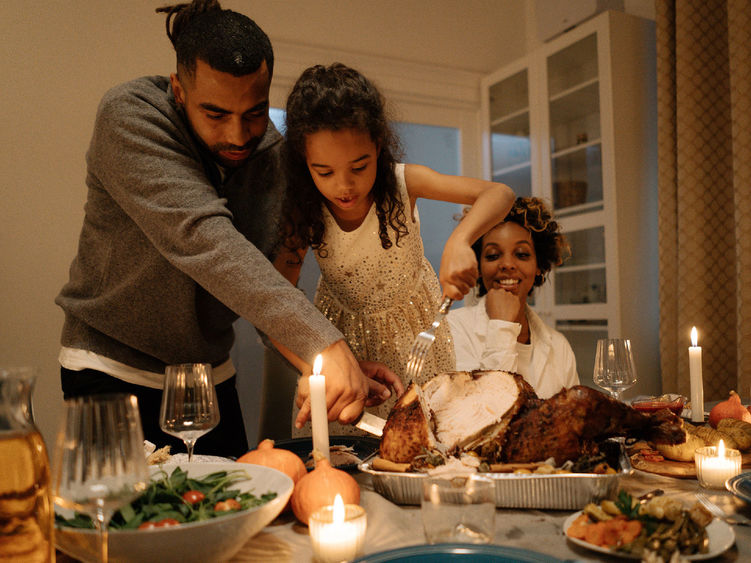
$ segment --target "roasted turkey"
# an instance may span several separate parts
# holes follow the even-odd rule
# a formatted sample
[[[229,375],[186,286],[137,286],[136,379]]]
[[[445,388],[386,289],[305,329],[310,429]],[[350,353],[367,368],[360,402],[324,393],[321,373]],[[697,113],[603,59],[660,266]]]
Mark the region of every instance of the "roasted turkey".
[[[392,409],[384,428],[379,454],[384,459],[399,463],[411,463],[418,455],[437,450],[448,455],[474,451],[486,462],[534,462],[554,457],[557,464],[599,451],[596,443],[608,437],[626,435],[645,438],[656,443],[674,444],[686,441],[682,421],[670,411],[664,410],[651,415],[644,414],[594,389],[582,385],[566,389],[545,400],[538,398],[529,384],[519,375],[501,371],[475,371],[471,372],[450,372],[438,375],[421,386],[411,384]]]

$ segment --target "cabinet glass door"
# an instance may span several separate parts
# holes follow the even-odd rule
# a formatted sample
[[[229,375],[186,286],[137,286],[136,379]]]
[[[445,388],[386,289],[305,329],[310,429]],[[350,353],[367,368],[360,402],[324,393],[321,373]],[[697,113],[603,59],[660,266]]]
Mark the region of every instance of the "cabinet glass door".
[[[551,163],[552,190],[553,202],[558,216],[577,214],[602,208],[603,199],[599,85],[597,58],[597,36],[593,34],[548,57],[547,61],[548,99]]]
[[[557,268],[555,275],[555,305],[590,304],[603,304],[607,302],[605,247],[604,225],[576,230],[566,230],[564,225],[564,232],[571,249],[571,255],[561,267]]]
[[[556,322],[556,329],[566,337],[572,347],[576,358],[578,375],[582,385],[597,388],[593,381],[593,371],[596,343],[598,339],[608,338],[608,324],[606,319],[595,319],[593,320],[560,320]]]
[[[494,181],[505,183],[513,188],[517,196],[524,196],[528,197],[532,195],[529,100],[528,73],[525,69],[489,87],[490,131],[492,177]]]

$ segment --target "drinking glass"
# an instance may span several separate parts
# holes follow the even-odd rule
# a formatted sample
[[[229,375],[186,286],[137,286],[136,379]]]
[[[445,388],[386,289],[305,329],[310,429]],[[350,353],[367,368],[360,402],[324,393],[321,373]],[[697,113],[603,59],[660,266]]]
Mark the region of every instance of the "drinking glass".
[[[426,477],[423,481],[423,494],[421,502],[421,511],[426,540],[431,544],[449,542],[479,543],[492,543],[495,529],[495,483],[489,478],[475,474],[470,476],[442,477]]]
[[[621,395],[623,391],[633,386],[636,382],[637,378],[630,341],[629,339],[615,338],[613,339],[601,339],[597,341],[593,378],[594,383],[607,391],[617,400],[621,400]]]
[[[56,503],[62,507],[81,512],[91,516],[99,533],[101,562],[106,562],[108,558],[107,544],[108,524],[112,515],[116,510],[134,499],[146,489],[149,481],[149,474],[144,451],[144,441],[136,397],[132,395],[112,394],[76,398],[65,402],[64,415],[57,438],[54,468],[53,496]]]
[[[220,418],[215,388],[213,384],[211,364],[196,363],[172,365],[166,367],[164,386],[160,411],[160,427],[166,433],[182,439],[186,446],[188,455],[188,463],[192,460],[193,450],[197,439],[217,426]]]

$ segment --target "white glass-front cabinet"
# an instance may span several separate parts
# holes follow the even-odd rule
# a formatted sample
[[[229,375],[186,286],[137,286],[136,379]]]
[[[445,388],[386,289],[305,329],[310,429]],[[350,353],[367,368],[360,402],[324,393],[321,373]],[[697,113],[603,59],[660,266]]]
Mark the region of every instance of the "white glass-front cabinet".
[[[632,340],[639,381],[625,396],[660,393],[658,332],[656,84],[654,22],[619,12],[605,12],[540,47],[520,60],[492,74],[483,81],[483,99],[487,176],[510,185],[519,196],[539,196],[552,205],[573,252],[564,265],[554,271],[530,303],[548,324],[565,334],[575,351],[581,382],[594,387],[591,379],[596,339],[621,336]]]

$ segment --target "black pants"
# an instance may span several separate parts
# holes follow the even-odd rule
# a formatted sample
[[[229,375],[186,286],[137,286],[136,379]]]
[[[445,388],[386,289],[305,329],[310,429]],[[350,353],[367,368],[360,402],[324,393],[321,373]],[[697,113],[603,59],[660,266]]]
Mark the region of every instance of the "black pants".
[[[159,419],[162,391],[126,382],[99,371],[91,369],[76,371],[61,368],[61,380],[63,393],[66,400],[74,397],[110,393],[128,393],[137,396],[144,437],[159,448],[168,445],[172,446],[171,453],[186,452],[185,444],[180,439],[167,434],[160,429]],[[195,454],[213,455],[236,458],[248,451],[248,444],[236,386],[236,375],[217,385],[216,390],[220,415],[220,421],[217,427],[197,440],[194,450]]]

